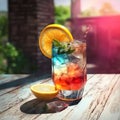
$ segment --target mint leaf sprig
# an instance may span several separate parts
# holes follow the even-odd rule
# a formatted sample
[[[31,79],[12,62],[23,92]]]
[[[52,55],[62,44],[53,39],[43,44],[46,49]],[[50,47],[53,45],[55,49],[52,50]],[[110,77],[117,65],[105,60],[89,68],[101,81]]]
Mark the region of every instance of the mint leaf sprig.
[[[65,54],[63,53],[70,54],[74,52],[76,50],[72,48],[69,43],[60,43],[59,41],[55,40],[53,40],[53,46],[57,47],[58,49],[58,54]]]

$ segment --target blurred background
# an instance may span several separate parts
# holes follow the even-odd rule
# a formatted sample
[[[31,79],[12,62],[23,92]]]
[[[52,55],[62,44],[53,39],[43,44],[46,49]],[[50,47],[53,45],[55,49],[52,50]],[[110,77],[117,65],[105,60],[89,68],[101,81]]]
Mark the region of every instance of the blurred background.
[[[44,57],[39,49],[38,42],[39,36],[42,29],[47,25],[52,23],[56,23],[64,25],[71,31],[75,39],[86,39],[87,45],[87,61],[88,73],[120,73],[120,25],[120,0],[0,0],[0,74],[11,74],[30,73],[47,74],[51,72],[51,62],[49,58]]]

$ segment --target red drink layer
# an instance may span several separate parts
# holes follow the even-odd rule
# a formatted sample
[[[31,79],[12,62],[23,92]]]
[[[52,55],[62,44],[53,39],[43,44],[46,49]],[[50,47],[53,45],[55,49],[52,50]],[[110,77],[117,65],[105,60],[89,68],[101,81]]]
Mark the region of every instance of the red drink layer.
[[[76,90],[80,89],[84,86],[85,80],[84,76],[79,76],[81,77],[77,77],[69,78],[70,77],[66,78],[62,77],[58,79],[57,79],[54,81],[56,85],[57,89],[64,90]]]
[[[57,73],[53,75],[54,79],[54,83],[55,83],[57,89],[64,90],[76,90],[80,89],[84,86],[86,79],[86,78],[83,73],[79,66],[77,64],[71,63],[67,66],[67,73],[63,73],[60,75],[57,74]]]

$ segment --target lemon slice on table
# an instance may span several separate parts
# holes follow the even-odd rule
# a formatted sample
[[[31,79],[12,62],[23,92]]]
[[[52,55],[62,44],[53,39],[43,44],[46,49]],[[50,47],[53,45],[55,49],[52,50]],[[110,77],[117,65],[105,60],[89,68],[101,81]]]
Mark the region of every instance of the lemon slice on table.
[[[39,46],[41,51],[46,57],[51,58],[52,56],[52,42],[53,40],[57,40],[61,42],[68,42],[73,41],[73,39],[72,35],[69,30],[65,27],[61,25],[57,24],[51,24],[47,26],[41,31],[39,39]]]
[[[57,93],[58,95],[58,90],[56,90],[55,86],[50,84],[36,84],[31,86],[31,90],[36,97],[40,100],[50,100],[56,97]]]

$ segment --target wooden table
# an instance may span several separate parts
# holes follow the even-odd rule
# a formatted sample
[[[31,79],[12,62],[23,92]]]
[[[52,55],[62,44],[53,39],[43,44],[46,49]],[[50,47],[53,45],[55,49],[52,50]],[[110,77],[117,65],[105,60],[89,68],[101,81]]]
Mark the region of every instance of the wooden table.
[[[33,75],[1,75],[0,78],[0,120],[120,120],[120,74],[88,74],[87,79],[88,77],[88,80],[85,87],[83,98],[78,103],[74,105],[70,105],[65,109],[61,111],[52,111],[45,109],[44,110],[44,105],[48,105],[51,101],[50,102],[38,101],[31,92],[29,87],[33,84],[40,83],[51,83],[51,79],[50,78],[31,76]]]

